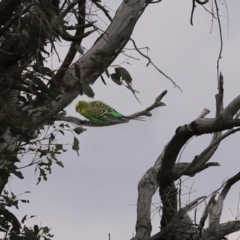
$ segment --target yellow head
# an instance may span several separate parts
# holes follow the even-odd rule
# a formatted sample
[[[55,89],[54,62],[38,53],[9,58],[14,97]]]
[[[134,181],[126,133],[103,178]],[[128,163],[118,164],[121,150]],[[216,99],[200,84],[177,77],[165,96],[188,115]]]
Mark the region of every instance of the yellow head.
[[[81,113],[79,114],[84,115],[85,111],[86,112],[88,105],[88,103],[84,101],[78,101],[76,105],[76,112]]]

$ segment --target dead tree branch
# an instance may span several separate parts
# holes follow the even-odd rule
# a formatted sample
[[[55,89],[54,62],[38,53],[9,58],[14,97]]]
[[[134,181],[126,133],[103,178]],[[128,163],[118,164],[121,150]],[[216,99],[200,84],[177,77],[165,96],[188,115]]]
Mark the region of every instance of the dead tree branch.
[[[151,58],[150,58],[146,55],[141,52],[137,46],[134,40],[132,39],[130,39],[132,42],[134,46],[134,47],[138,53],[148,60],[147,67],[150,64],[161,74],[168,79],[173,83],[174,87],[176,87],[181,91],[183,90],[174,82],[172,78],[171,78],[167,75],[161,70],[152,62]]]
[[[207,118],[205,117],[209,111],[205,110],[199,117],[190,123],[177,128],[175,134],[166,146],[152,168],[149,169],[139,182],[138,189],[138,211],[136,229],[136,235],[133,239],[144,239],[143,236],[148,236],[149,238],[151,233],[150,210],[149,212],[152,196],[158,187],[157,183],[159,184],[161,200],[163,205],[162,212],[163,212],[161,222],[162,229],[159,234],[153,236],[151,239],[171,239],[169,238],[165,238],[163,234],[165,231],[169,233],[169,226],[172,226],[174,220],[179,213],[177,206],[177,190],[173,182],[178,179],[183,175],[193,176],[210,166],[218,166],[218,163],[207,163],[210,159],[218,147],[221,141],[240,130],[240,120],[236,116],[240,108],[240,95],[238,96],[224,108],[223,105],[223,78],[221,73],[219,77],[218,92],[216,95],[216,116],[213,118]],[[177,158],[181,149],[191,137],[210,133],[214,133],[213,137],[208,147],[201,152],[191,163],[176,163]],[[202,230],[207,216],[214,205],[214,197],[212,197],[202,217],[198,228],[194,227],[187,232],[189,239],[197,239],[200,232],[204,238],[201,239],[206,239],[205,231]],[[176,229],[170,233],[172,234],[165,236],[170,236],[178,238],[180,229]],[[146,191],[145,186],[151,187],[151,191]],[[220,131],[229,130],[222,135]]]

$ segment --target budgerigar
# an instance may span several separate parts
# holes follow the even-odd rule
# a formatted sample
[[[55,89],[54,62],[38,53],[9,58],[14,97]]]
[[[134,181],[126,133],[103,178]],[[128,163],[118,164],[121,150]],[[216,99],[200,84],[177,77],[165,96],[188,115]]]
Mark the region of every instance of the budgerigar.
[[[92,122],[98,124],[102,124],[117,123],[126,122],[131,119],[133,119],[133,118],[125,116],[119,113],[114,109],[106,104],[100,101],[84,102],[86,101],[78,101],[76,105],[76,111],[86,118],[90,120]]]

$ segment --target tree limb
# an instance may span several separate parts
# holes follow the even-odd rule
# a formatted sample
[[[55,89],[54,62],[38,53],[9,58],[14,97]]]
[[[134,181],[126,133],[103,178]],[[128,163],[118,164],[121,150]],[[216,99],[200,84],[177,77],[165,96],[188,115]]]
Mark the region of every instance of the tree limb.
[[[236,183],[236,182],[240,180],[240,172],[231,178],[229,178],[225,184],[225,185],[219,196],[217,201],[214,201],[210,211],[209,224],[209,230],[214,233],[216,233],[220,222],[220,218],[222,213],[223,205],[224,200],[232,185]]]

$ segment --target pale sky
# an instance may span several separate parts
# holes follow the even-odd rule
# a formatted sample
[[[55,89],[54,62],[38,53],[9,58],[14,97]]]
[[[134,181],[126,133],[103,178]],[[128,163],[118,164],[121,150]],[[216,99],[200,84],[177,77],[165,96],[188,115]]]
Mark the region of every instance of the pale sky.
[[[30,200],[30,204],[20,204],[20,210],[16,211],[17,216],[21,219],[25,214],[37,216],[25,223],[29,225],[38,223],[50,227],[57,240],[94,239],[107,240],[110,232],[112,240],[130,239],[135,232],[137,192],[137,186],[138,182],[148,168],[152,167],[155,161],[173,135],[177,127],[188,123],[197,118],[204,108],[208,108],[211,112],[208,117],[213,117],[215,113],[215,95],[217,91],[217,75],[216,64],[220,47],[219,31],[217,21],[212,22],[211,15],[198,5],[194,15],[194,26],[190,26],[191,1],[183,0],[171,0],[149,6],[138,21],[132,36],[139,47],[150,47],[149,56],[157,66],[174,80],[184,90],[181,92],[151,66],[146,67],[147,60],[131,50],[125,53],[130,56],[134,56],[139,61],[122,55],[113,64],[122,64],[130,73],[133,79],[133,88],[139,91],[138,97],[142,104],[137,101],[129,90],[122,86],[118,86],[105,76],[107,87],[99,80],[92,86],[95,93],[95,100],[100,100],[108,104],[121,113],[127,115],[142,110],[152,104],[157,96],[164,90],[168,90],[165,100],[167,106],[153,110],[151,119],[146,117],[146,121],[132,121],[126,124],[99,128],[90,128],[78,137],[80,144],[80,153],[79,157],[71,148],[63,155],[59,157],[66,168],[53,166],[52,174],[48,176],[48,181],[36,185],[37,177],[34,172],[34,167],[23,170],[24,181],[13,177],[7,187],[17,194],[27,191],[32,192],[21,197]],[[240,74],[240,0],[235,0],[227,1],[229,19],[226,18],[227,12],[223,4],[219,2],[223,35],[223,50],[220,68],[224,77],[225,96],[224,101],[225,106],[239,94],[240,90],[239,78]],[[223,141],[211,161],[220,163],[220,167],[210,168],[184,182],[182,199],[184,204],[200,196],[207,195],[221,186],[224,180],[236,174],[240,170],[239,157],[239,144],[240,136],[236,134]],[[224,205],[224,210],[221,222],[235,219],[238,215],[239,188],[240,183],[236,183],[230,191]],[[182,154],[181,161],[190,161],[206,147],[211,139],[211,135],[194,138]],[[83,118],[75,112],[75,102],[81,99],[89,99],[80,95],[74,102],[65,109],[69,115]],[[122,1],[102,1],[113,10],[110,13],[112,17]],[[153,227],[152,235],[158,231],[160,217],[157,211],[152,219]],[[58,143],[72,143],[74,137],[67,132],[63,137],[59,136]],[[94,35],[82,42],[83,47],[89,49],[95,40]],[[63,59],[67,48],[67,44],[63,43],[58,47]],[[160,201],[157,193],[153,199],[156,208],[160,207]],[[54,67],[60,66],[54,57],[49,63]],[[240,233],[235,233],[229,240],[238,239]],[[197,218],[201,217],[203,206],[199,208]],[[109,73],[114,72],[113,67],[109,67]],[[108,20],[102,16],[103,21],[108,24]],[[104,26],[103,22],[99,21],[98,26]],[[131,42],[126,48],[132,48]]]

